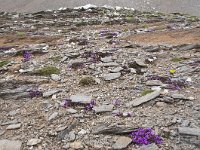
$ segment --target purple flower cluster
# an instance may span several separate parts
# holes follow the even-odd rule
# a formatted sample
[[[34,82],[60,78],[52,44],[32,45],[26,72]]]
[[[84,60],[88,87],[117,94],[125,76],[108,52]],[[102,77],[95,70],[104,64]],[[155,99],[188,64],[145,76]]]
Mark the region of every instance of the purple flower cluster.
[[[139,145],[147,145],[153,143],[157,144],[161,144],[163,140],[162,139],[161,137],[155,134],[151,128],[140,128],[136,130],[131,133],[130,135],[132,139],[132,142]]]
[[[176,90],[180,90],[180,89],[185,87],[188,86],[188,82],[184,79],[176,78],[172,78],[167,76],[163,76],[151,75],[153,76],[149,76],[148,79],[149,80],[160,80],[162,83],[167,84],[168,84],[167,88],[169,89]]]
[[[117,107],[121,105],[121,101],[117,99],[115,100],[113,100],[113,104],[116,108]]]
[[[65,99],[61,104],[60,103],[61,107],[67,108],[68,107],[71,105],[71,100],[70,99]]]
[[[42,92],[37,90],[31,90],[30,89],[29,94],[31,98],[38,97],[42,96]]]
[[[85,110],[87,111],[92,110],[92,109],[96,103],[95,100],[92,100],[90,103],[85,106]]]
[[[27,51],[24,51],[23,54],[23,59],[24,57],[23,62],[25,62],[29,61],[31,57],[31,53]]]

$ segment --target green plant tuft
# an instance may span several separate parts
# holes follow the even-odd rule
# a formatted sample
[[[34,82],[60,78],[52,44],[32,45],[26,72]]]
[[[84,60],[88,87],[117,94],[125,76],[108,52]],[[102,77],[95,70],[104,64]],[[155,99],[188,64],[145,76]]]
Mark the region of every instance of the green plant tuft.
[[[57,62],[61,61],[62,57],[60,56],[56,56],[49,58],[49,59],[55,62]]]
[[[172,58],[171,61],[174,62],[179,62],[183,60],[182,58],[174,57],[176,58]]]
[[[8,61],[0,61],[0,67],[4,67],[3,66],[8,64],[10,62]]]
[[[147,89],[149,90],[144,90],[141,94],[141,96],[144,96],[150,93],[154,92],[154,90]]]
[[[83,86],[93,85],[97,82],[93,79],[95,78],[89,77],[83,77],[79,82],[80,85]]]
[[[50,76],[52,74],[59,74],[60,72],[61,71],[57,68],[52,66],[48,66],[43,68],[42,68],[36,71],[35,73],[38,75],[46,76]]]

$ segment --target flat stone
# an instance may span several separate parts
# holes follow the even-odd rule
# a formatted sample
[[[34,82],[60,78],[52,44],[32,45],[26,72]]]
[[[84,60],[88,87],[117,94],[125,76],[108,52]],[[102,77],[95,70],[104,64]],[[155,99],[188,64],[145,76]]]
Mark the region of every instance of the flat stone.
[[[147,86],[160,86],[164,84],[159,80],[148,80],[146,83]]]
[[[159,147],[155,144],[154,143],[152,144],[143,146],[136,150],[159,150]]]
[[[173,94],[170,96],[174,99],[185,100],[189,99],[187,97],[182,94]]]
[[[51,115],[50,116],[48,119],[48,121],[51,121],[57,118],[59,114],[58,112],[55,112]]]
[[[76,138],[75,132],[74,131],[70,131],[68,135],[67,134],[68,140],[69,142],[73,142]]]
[[[111,105],[104,105],[98,106],[94,106],[93,109],[95,112],[96,113],[110,112],[113,110],[114,106],[115,105],[109,104]]]
[[[0,140],[0,150],[21,150],[22,146],[22,142],[21,141],[17,141],[4,139],[2,140]]]
[[[188,120],[183,120],[182,125],[181,123],[181,127],[188,127],[190,123],[190,121]]]
[[[179,127],[178,130],[180,134],[191,135],[196,136],[200,136],[200,128],[195,128],[183,127]]]
[[[19,113],[20,111],[20,109],[16,109],[18,110],[13,110],[8,113],[8,115],[13,116]]]
[[[82,142],[76,141],[74,142],[69,144],[69,147],[73,149],[78,150],[85,148],[84,147],[82,144]]]
[[[106,125],[102,125],[94,127],[93,132],[95,134],[122,134],[129,133],[134,130],[138,128],[136,125],[136,127],[121,125],[114,125],[110,124],[112,125],[104,124]]]
[[[77,110],[70,108],[68,109],[66,109],[66,111],[72,114],[78,113],[77,112]]]
[[[115,73],[120,72],[124,69],[122,67],[119,67],[115,68],[109,71],[112,73]]]
[[[127,147],[132,141],[132,139],[128,137],[124,137],[126,136],[122,137],[119,137],[115,143],[112,147],[114,148],[112,149],[119,150],[127,148]]]
[[[82,130],[78,132],[78,135],[83,135],[87,133],[87,131],[83,129],[80,129]]]
[[[112,62],[113,61],[111,56],[107,57],[105,57],[101,58],[101,61],[105,63]]]
[[[47,91],[43,93],[43,96],[44,98],[52,96],[52,95],[61,91],[63,90],[60,89],[54,89]]]
[[[19,124],[12,124],[10,125],[5,129],[9,130],[18,129],[21,127],[21,123],[17,123]]]
[[[56,74],[51,74],[51,79],[55,81],[57,81],[61,80],[60,76]]]
[[[121,75],[120,71],[119,73],[114,73],[104,74],[103,76],[104,80],[108,81],[116,79],[120,77]]]
[[[147,67],[147,63],[146,65],[143,60],[137,59],[136,59],[133,61],[128,63],[129,68],[137,68],[135,69],[139,68],[142,68]]]
[[[133,106],[135,106],[133,107],[138,106],[149,101],[154,99],[160,95],[161,93],[161,91],[159,90],[157,90],[153,92],[139,98],[137,98],[130,102],[126,105],[128,107]]]
[[[193,49],[198,48],[200,48],[200,45],[198,44],[190,44],[186,45],[182,45],[179,49],[179,50],[184,51]]]
[[[42,140],[40,139],[30,139],[29,141],[28,139],[27,145],[29,146],[33,146],[38,144],[42,142]]]
[[[93,97],[89,96],[79,93],[81,94],[72,95],[70,98],[70,100],[74,103],[79,103],[86,104],[91,102],[92,98]]]
[[[96,64],[96,67],[110,67],[119,66],[119,64],[115,62],[111,62],[107,63],[102,63]]]

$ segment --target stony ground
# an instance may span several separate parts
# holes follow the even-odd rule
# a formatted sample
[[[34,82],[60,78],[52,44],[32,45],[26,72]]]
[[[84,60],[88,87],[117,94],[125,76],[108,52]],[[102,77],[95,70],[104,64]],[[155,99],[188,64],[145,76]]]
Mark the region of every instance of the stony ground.
[[[124,9],[94,8],[96,9],[70,9],[42,12],[32,14],[0,13],[0,123],[0,150],[56,150],[67,149],[71,150],[78,149],[92,150],[96,149],[159,150],[200,150],[200,144],[200,75],[200,23],[196,17],[187,15],[175,14],[166,14],[151,12],[142,12]],[[131,141],[130,133],[139,128],[152,128],[163,140],[162,144],[138,145]]]

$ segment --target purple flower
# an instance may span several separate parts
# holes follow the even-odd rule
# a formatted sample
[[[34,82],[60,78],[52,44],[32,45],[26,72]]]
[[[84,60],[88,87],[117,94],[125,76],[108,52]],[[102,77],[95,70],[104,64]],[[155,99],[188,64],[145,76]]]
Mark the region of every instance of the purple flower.
[[[38,97],[42,96],[42,92],[37,90],[31,90],[30,89],[29,94],[31,98]]]
[[[113,100],[113,105],[117,107],[118,106],[120,106],[121,102],[120,100],[116,99],[117,100]]]
[[[136,130],[131,133],[130,135],[132,139],[132,142],[139,145],[147,145],[152,143],[161,144],[163,140],[162,139],[161,137],[155,134],[151,128],[140,128]]]
[[[90,103],[85,106],[85,110],[87,111],[92,110],[92,109],[96,103],[95,100],[92,100]]]
[[[148,79],[149,80],[160,80],[162,83],[167,84],[167,88],[169,89],[176,90],[180,90],[180,89],[185,87],[188,86],[188,82],[184,79],[176,78],[172,78],[167,76],[163,76],[151,75],[153,76],[149,76]]]
[[[64,108],[66,108],[70,106],[71,102],[71,100],[70,99],[66,99],[62,102],[61,102],[60,106]]]
[[[24,58],[23,62],[25,62],[29,61],[31,57],[31,53],[27,51],[24,51],[23,54],[23,58]]]

